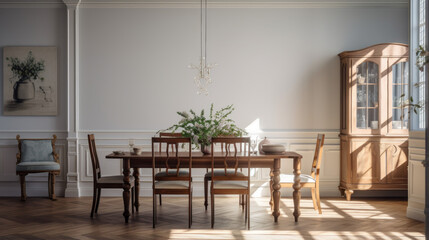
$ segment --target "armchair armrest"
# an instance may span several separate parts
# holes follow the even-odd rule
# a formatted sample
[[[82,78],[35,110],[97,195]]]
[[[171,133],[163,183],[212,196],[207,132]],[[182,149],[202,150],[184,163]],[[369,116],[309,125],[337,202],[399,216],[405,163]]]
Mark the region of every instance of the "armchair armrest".
[[[55,162],[59,163],[59,155],[57,153],[53,152]]]

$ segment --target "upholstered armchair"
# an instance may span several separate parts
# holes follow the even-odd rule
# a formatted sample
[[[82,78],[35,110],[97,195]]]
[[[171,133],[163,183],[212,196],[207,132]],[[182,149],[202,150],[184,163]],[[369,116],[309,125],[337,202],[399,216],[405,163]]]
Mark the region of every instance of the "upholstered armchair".
[[[56,200],[54,188],[55,188],[55,175],[59,175],[60,171],[59,157],[55,150],[56,135],[53,135],[53,139],[21,139],[19,134],[16,138],[18,142],[18,149],[19,151],[16,156],[17,157],[16,174],[20,176],[21,192],[21,200],[26,201],[26,191],[25,176],[30,173],[48,172],[48,186],[49,198],[52,200]]]

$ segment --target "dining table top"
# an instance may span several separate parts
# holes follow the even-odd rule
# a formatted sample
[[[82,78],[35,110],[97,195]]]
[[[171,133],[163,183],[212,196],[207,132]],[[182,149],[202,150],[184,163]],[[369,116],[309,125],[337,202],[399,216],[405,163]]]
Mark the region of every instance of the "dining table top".
[[[273,160],[286,158],[289,159],[300,159],[303,157],[295,152],[287,151],[282,153],[270,154],[257,153],[250,155],[250,164],[252,168],[272,168],[273,164]],[[129,153],[131,152],[125,152],[122,154],[116,154],[112,153],[106,156],[107,159],[124,159],[129,160],[132,167],[143,168],[152,168],[152,151],[144,151],[139,154]],[[202,152],[192,151],[192,168],[206,168],[211,167],[212,154],[203,154]],[[154,152],[156,160],[155,167],[164,167],[167,156],[165,152],[158,152]],[[243,152],[237,153],[238,165],[240,168],[247,167],[247,153]],[[214,160],[220,160],[215,163],[215,167],[223,167],[221,159],[225,159],[225,152],[214,152]],[[179,152],[179,158],[188,158],[188,152]],[[188,167],[187,163],[183,163],[183,167]],[[233,158],[233,155],[229,155],[228,158]],[[173,157],[174,153],[168,156]]]
[[[287,158],[302,158],[302,155],[292,151],[286,151],[279,153],[254,153],[250,154],[251,161],[252,160],[274,159]],[[106,158],[118,158],[141,159],[147,159],[152,158],[152,151],[143,151],[139,154],[128,152],[124,152],[120,154],[111,153],[106,156]],[[192,151],[192,159],[207,159],[212,158],[212,154],[204,154],[199,151]],[[159,152],[157,151],[154,153],[155,157],[167,157],[166,152]],[[217,158],[225,157],[225,152],[219,152],[214,152],[214,157]],[[238,152],[237,155],[238,158],[247,158],[247,152]],[[187,157],[189,153],[185,152],[179,152],[179,157]],[[234,157],[231,153],[228,157]],[[174,153],[170,153],[170,156],[174,155]]]

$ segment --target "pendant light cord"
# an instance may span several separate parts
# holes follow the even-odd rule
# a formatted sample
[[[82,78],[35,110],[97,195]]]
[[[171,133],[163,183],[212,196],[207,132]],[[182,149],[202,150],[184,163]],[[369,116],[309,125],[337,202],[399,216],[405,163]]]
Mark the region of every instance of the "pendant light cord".
[[[201,19],[200,24],[200,47],[201,47],[200,51],[200,55],[201,59],[200,60],[202,64],[203,58],[203,0],[199,1],[201,2],[200,9],[200,21]]]
[[[203,2],[203,0],[201,0],[200,3],[201,3],[200,10],[200,16],[201,24],[200,22],[201,36],[200,38],[201,42],[201,63],[204,64],[204,69],[206,68],[207,64],[207,0],[204,0],[204,3]],[[204,5],[204,9],[203,9],[203,3]],[[203,13],[203,10],[204,10],[204,15]],[[204,25],[203,23],[204,21]]]
[[[207,4],[207,0],[205,0],[205,30],[204,28],[205,32],[205,39],[204,37],[205,43],[204,49],[205,51],[204,55],[205,59],[205,66],[207,66],[207,8],[208,8]]]

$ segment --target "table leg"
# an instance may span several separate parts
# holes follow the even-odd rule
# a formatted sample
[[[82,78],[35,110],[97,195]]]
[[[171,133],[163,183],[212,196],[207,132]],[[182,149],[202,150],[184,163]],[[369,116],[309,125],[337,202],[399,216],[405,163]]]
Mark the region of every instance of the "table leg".
[[[124,177],[123,178],[124,184],[123,189],[124,189],[123,193],[124,211],[123,215],[125,219],[125,222],[128,223],[128,221],[130,214],[129,208],[130,202],[130,159],[128,158],[124,158],[123,161],[123,173]]]
[[[300,211],[300,207],[301,191],[300,193],[301,186],[300,182],[301,166],[301,158],[297,157],[298,158],[294,158],[293,167],[294,165],[294,179],[293,190],[294,188],[293,196],[294,206],[294,210],[293,214],[295,218],[295,222],[298,222],[298,219],[301,213]]]
[[[137,213],[139,210],[139,187],[140,183],[139,178],[140,174],[139,172],[139,168],[133,168],[133,175],[135,178],[135,183],[134,187],[135,193],[135,198],[134,203]]]
[[[281,187],[280,184],[280,159],[274,159],[273,176],[272,178],[273,180],[272,188],[273,190],[272,194],[273,198],[273,202],[274,208],[273,206],[273,211],[272,215],[274,216],[274,221],[277,222],[280,215],[279,207],[280,203],[280,191],[279,191]]]
[[[271,208],[271,211],[273,211],[274,204],[273,195],[273,178],[274,174],[273,172],[273,168],[271,168],[270,171],[270,184],[269,182],[270,188],[270,199],[269,203]]]

